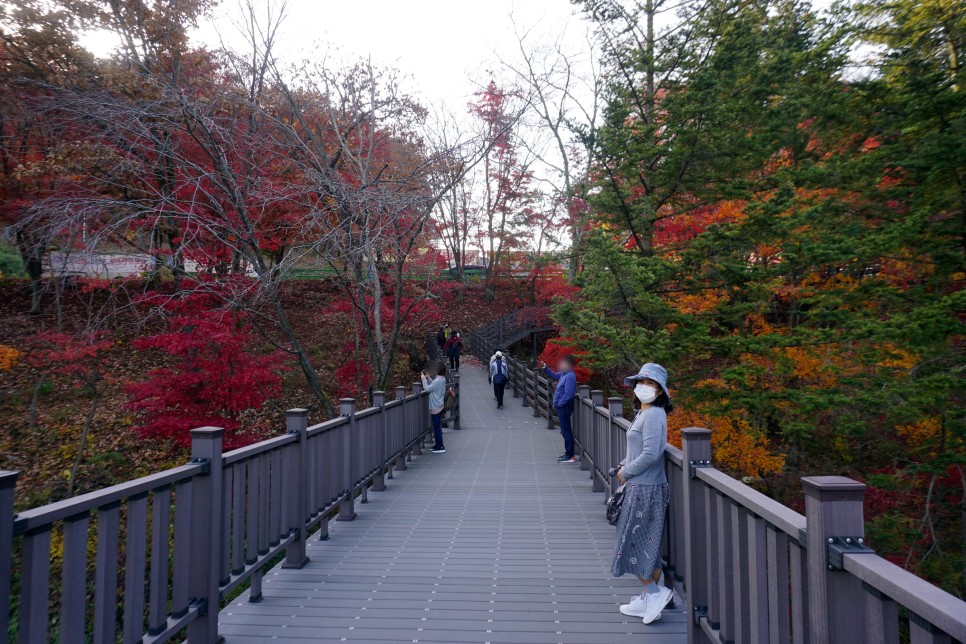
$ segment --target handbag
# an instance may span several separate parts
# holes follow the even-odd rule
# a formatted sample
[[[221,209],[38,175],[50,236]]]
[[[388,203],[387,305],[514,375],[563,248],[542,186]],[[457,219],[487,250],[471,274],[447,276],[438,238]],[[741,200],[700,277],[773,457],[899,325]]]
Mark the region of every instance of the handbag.
[[[606,517],[609,524],[616,526],[619,520],[621,510],[625,495],[625,485],[623,484],[608,498],[606,505]]]

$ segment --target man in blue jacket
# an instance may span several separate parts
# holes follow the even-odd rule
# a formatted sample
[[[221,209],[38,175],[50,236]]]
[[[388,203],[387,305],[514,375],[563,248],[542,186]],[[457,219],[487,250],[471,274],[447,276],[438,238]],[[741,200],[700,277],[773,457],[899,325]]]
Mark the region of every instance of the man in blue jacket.
[[[545,363],[541,362],[541,368],[548,378],[557,381],[553,399],[553,404],[556,410],[560,425],[560,429],[565,445],[565,453],[558,458],[559,463],[576,463],[573,431],[571,421],[574,410],[574,400],[577,385],[574,370],[576,363],[576,358],[570,354],[566,354],[560,361],[558,365],[559,371],[553,371]]]

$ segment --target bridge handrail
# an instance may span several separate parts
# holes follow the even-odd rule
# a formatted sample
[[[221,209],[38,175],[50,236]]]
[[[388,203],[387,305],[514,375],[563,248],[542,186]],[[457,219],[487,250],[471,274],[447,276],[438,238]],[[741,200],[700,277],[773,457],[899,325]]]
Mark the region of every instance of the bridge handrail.
[[[251,582],[250,601],[261,599],[261,578],[268,565],[284,553],[286,567],[301,567],[307,562],[306,539],[317,525],[320,539],[327,538],[329,519],[352,520],[357,498],[365,502],[370,491],[382,491],[395,470],[405,470],[411,455],[420,453],[430,425],[425,393],[418,383],[395,388],[396,401],[387,401],[384,391],[373,392],[373,407],[356,411],[354,398],[341,399],[339,417],[308,427],[306,409],[288,410],[285,433],[249,446],[223,453],[221,428],[192,429],[192,460],[187,464],[65,500],[14,513],[17,472],[0,471],[0,643],[11,633],[22,644],[48,641],[52,624],[59,632],[60,642],[107,641],[141,641],[147,644],[167,642],[186,629],[188,644],[212,644],[218,640],[217,621],[220,604],[245,582]],[[62,580],[61,594],[53,600],[60,619],[52,619],[50,577],[59,572]],[[449,419],[459,422],[458,398]],[[52,558],[52,548],[62,544],[62,556]],[[96,550],[92,560],[88,552],[93,542]]]
[[[667,582],[687,598],[689,643],[759,642],[896,644],[907,637],[912,644],[966,642],[966,603],[872,552],[865,547],[863,507],[865,485],[842,477],[805,477],[806,515],[800,514],[712,466],[711,431],[701,428],[682,429],[682,449],[669,446],[665,454],[671,497],[662,551]],[[611,492],[618,485],[606,472],[623,458],[628,420],[622,417],[622,399],[579,385],[573,421],[583,471],[588,471],[594,492]],[[550,382],[521,361],[508,357],[510,376],[508,388],[554,428]],[[491,328],[468,334],[472,351],[485,362],[496,348]]]

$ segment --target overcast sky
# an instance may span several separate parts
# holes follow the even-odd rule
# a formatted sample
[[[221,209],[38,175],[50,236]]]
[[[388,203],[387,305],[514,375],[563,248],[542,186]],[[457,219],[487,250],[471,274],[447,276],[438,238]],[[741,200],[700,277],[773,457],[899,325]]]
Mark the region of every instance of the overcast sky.
[[[532,28],[535,39],[544,40],[562,37],[577,49],[585,46],[586,23],[578,16],[570,0],[289,0],[278,56],[285,62],[295,62],[307,56],[320,56],[333,49],[344,61],[369,56],[375,65],[396,67],[410,77],[407,85],[429,104],[445,103],[453,112],[463,110],[480,84],[486,82],[488,70],[496,67],[495,51],[511,57],[517,46],[513,23],[520,29]],[[222,38],[227,44],[241,47],[234,22],[241,13],[238,0],[223,0],[209,23],[203,24],[195,35],[197,42],[217,46]],[[88,34],[84,43],[99,55],[106,55],[116,43],[108,33]]]

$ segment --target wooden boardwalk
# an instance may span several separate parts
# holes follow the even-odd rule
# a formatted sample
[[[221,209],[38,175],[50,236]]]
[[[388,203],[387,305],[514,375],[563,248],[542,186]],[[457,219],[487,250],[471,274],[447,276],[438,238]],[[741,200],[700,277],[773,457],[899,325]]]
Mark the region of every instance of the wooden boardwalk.
[[[662,619],[649,626],[620,614],[616,607],[634,593],[640,584],[632,578],[613,579],[608,575],[615,531],[603,518],[603,495],[592,493],[588,475],[575,464],[556,464],[563,445],[558,433],[507,393],[505,409],[499,412],[480,368],[466,365],[462,370],[461,431],[445,433],[447,454],[415,456],[407,471],[397,473],[384,492],[370,492],[368,504],[357,504],[357,519],[348,523],[332,522],[329,541],[309,541],[310,563],[301,570],[272,569],[264,576],[263,601],[251,604],[244,594],[221,611],[219,629],[229,644],[255,642],[309,642],[594,643],[677,644],[685,641],[686,625],[683,607],[666,610]]]

